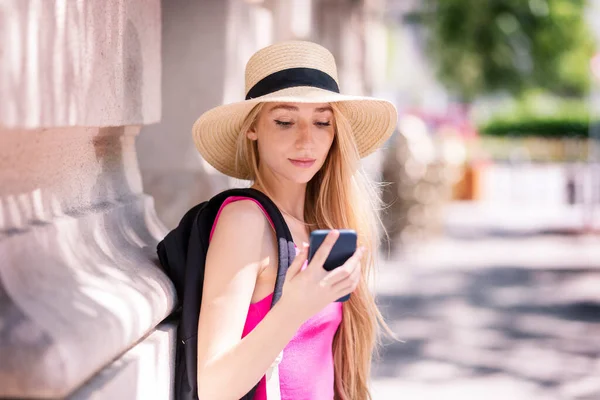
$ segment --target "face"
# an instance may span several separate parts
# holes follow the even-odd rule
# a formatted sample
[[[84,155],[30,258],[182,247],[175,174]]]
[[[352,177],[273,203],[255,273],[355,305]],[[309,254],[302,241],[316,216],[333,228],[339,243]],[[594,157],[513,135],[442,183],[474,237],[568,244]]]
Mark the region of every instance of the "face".
[[[297,183],[307,183],[323,166],[334,139],[334,122],[332,110],[328,103],[309,104],[297,103],[266,103],[260,113],[254,128],[247,133],[248,139],[257,141],[260,160],[260,169],[262,173],[272,173],[283,179]]]

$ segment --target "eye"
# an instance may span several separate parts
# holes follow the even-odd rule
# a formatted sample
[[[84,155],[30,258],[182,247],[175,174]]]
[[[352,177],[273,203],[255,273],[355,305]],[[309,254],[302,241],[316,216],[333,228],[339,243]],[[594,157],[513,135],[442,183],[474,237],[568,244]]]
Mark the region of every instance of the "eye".
[[[284,127],[288,127],[294,124],[292,123],[294,122],[288,121],[275,120],[275,123],[279,126]]]
[[[329,121],[325,122],[316,122],[315,125],[322,127],[326,127],[331,126],[331,122]]]

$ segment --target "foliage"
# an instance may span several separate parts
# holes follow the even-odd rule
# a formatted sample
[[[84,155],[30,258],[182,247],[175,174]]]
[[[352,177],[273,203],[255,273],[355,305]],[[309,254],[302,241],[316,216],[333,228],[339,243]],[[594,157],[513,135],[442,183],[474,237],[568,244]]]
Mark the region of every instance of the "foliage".
[[[589,136],[590,128],[589,120],[580,120],[564,118],[538,118],[534,119],[517,121],[505,120],[498,120],[492,121],[481,128],[481,132],[486,135],[520,137],[526,137],[535,136],[547,138],[563,138],[567,137],[578,138],[585,138]]]
[[[542,88],[560,96],[580,96],[586,93],[590,85],[589,62],[594,50],[593,38],[584,19],[585,0],[422,0],[423,9],[407,16],[407,21],[419,24],[424,30],[427,51],[436,66],[438,77],[460,101],[471,101],[479,95],[502,92],[518,95],[529,88]]]
[[[487,135],[520,137],[533,136],[549,138],[584,138],[589,136],[591,116],[589,106],[585,101],[578,99],[561,98],[556,96],[549,96],[538,91],[529,91],[509,106],[501,111],[497,111],[486,121],[479,124],[480,132]]]

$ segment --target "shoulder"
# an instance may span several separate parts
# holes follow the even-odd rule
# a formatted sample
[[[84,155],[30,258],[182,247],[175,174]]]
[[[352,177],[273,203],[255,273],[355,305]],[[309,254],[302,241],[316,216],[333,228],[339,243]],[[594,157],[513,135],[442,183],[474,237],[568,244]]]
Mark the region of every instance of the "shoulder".
[[[250,199],[241,199],[225,205],[222,209],[216,222],[213,240],[219,241],[224,238],[235,241],[250,244],[270,234],[271,229],[268,221],[260,206],[254,201]]]
[[[269,222],[258,204],[249,200],[240,200],[227,204],[223,207],[214,227],[213,235],[207,250],[206,270],[210,271],[213,265],[219,271],[220,279],[228,277],[226,271],[232,271],[248,270],[244,267],[250,267],[254,274],[259,274],[268,264],[277,259],[277,251],[276,238]],[[255,282],[255,278],[247,277],[249,281]]]
[[[240,199],[223,206],[217,222],[230,222],[234,221],[238,224],[243,222],[248,223],[253,225],[258,224],[260,225],[265,223],[266,221],[265,215],[258,204],[251,199]]]

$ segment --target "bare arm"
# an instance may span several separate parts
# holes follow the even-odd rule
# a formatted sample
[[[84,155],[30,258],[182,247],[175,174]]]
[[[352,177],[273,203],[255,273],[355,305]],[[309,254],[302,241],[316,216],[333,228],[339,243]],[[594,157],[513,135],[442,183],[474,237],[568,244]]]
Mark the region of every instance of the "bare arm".
[[[259,269],[269,264],[277,265],[277,250],[273,231],[257,205],[250,201],[241,201],[226,206],[220,216],[207,254],[203,296],[198,326],[198,393],[200,399],[239,399],[249,391],[261,378],[280,352],[293,336],[303,321],[287,311],[281,301],[270,311],[251,333],[240,340]]]

